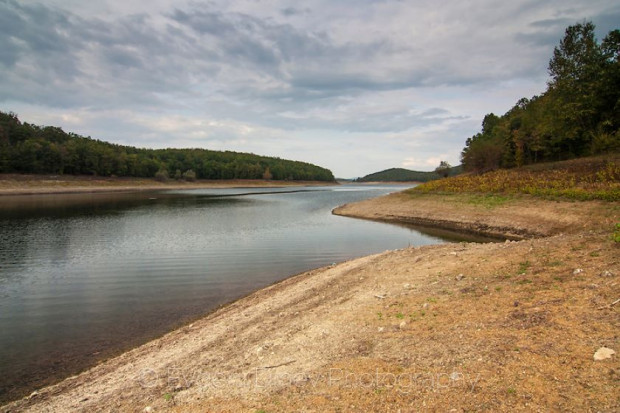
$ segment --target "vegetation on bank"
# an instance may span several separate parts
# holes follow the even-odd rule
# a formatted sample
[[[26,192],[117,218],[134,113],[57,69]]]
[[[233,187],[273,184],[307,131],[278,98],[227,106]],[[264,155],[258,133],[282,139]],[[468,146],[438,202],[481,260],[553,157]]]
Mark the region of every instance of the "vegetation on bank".
[[[454,177],[425,183],[409,190],[409,193],[462,193],[511,195],[520,194],[526,194],[539,197],[552,198],[557,197],[578,200],[595,200],[620,201],[620,153],[567,161],[532,165],[520,168],[505,169],[479,174],[466,174]]]
[[[488,196],[524,194],[547,198],[562,198],[578,200],[620,201],[620,29],[612,30],[600,44],[593,35],[595,27],[590,21],[567,27],[563,40],[554,50],[548,67],[550,76],[547,91],[530,99],[523,98],[501,118],[491,113],[484,117],[481,132],[468,139],[461,155],[464,175],[426,183],[413,189],[409,193],[465,193]]]
[[[391,168],[386,170],[367,175],[356,180],[358,182],[426,182],[443,178],[437,171],[429,172],[414,171],[402,168]],[[456,176],[462,172],[462,168],[461,165],[448,168],[445,173],[449,176]]]
[[[539,96],[519,100],[515,106],[501,117],[491,113],[484,117],[481,132],[468,139],[461,155],[464,171],[483,172],[500,168],[509,168],[542,162],[549,162],[620,151],[620,29],[612,30],[599,44],[594,34],[595,26],[590,22],[584,22],[567,28],[563,39],[554,51],[548,67],[550,77],[547,90]]]
[[[259,179],[325,181],[335,181],[331,170],[307,163],[245,153],[199,149],[145,149],[113,144],[67,132],[57,127],[39,126],[21,122],[15,114],[0,112],[0,173],[51,174],[57,174],[155,178],[162,180],[172,178],[189,180],[202,179]]]

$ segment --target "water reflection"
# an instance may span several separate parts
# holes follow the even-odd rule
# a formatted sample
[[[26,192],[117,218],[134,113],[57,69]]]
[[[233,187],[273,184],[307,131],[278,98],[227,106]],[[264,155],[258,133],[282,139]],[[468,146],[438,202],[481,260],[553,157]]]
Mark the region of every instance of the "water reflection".
[[[421,233],[405,227],[333,216],[330,210],[339,205],[401,189],[392,187],[345,187],[341,188],[302,188],[296,193],[289,189],[235,189],[18,197],[0,197],[0,372],[0,401],[16,397],[57,378],[74,373],[98,360],[159,335],[224,303],[293,274],[334,262],[394,248],[443,242],[443,235]]]

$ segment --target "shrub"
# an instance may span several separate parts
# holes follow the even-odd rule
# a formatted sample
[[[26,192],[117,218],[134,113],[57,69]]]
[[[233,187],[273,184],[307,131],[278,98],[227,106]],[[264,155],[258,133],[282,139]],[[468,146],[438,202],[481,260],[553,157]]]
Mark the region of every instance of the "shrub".
[[[190,170],[185,171],[182,176],[186,181],[188,181],[192,182],[196,180],[196,174],[193,170],[189,169]]]
[[[168,180],[169,179],[169,175],[166,169],[162,168],[160,168],[155,174],[155,178],[157,181],[164,182]]]

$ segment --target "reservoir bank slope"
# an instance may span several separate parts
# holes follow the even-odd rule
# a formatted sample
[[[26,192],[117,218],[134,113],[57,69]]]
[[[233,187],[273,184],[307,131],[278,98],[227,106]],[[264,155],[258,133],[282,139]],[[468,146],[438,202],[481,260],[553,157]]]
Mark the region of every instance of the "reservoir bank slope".
[[[260,187],[303,186],[319,186],[336,184],[332,182],[304,181],[286,181],[243,179],[224,180],[202,180],[188,181],[171,179],[163,182],[147,178],[132,178],[64,175],[34,175],[12,174],[0,174],[0,195],[70,194],[78,193],[125,192],[190,189],[213,188]]]
[[[620,220],[619,204],[594,201],[576,202],[517,197],[500,201],[466,195],[396,194],[342,206],[333,213],[347,216],[461,230],[499,237],[503,242],[482,244],[462,243],[401,249],[368,256],[303,273],[242,298],[193,323],[23,399],[1,407],[0,412],[27,411],[192,411],[403,411],[616,411],[620,409],[620,334],[620,262],[620,247],[612,238],[614,224]]]

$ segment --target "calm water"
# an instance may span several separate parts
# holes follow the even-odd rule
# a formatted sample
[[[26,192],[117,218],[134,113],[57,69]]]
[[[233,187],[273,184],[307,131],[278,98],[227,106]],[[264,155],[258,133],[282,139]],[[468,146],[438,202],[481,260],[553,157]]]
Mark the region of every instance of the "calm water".
[[[64,376],[70,375],[99,360],[159,335],[224,303],[296,273],[358,256],[406,246],[445,242],[439,238],[400,226],[333,216],[330,211],[338,205],[403,189],[399,187],[340,186],[336,187],[286,189],[217,189],[149,193],[11,197],[0,198],[0,401],[10,399]]]

